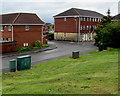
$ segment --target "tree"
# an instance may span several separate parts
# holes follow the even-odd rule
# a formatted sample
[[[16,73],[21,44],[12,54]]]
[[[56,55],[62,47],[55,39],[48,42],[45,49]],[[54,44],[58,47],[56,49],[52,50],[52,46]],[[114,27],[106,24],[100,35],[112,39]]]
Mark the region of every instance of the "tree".
[[[107,16],[103,16],[103,18],[100,24],[96,29],[95,31],[96,33],[95,39],[95,43],[97,46],[104,45],[112,47],[120,47],[119,43],[120,39],[120,28],[118,24],[118,22],[111,22],[111,18],[112,18],[110,15],[110,9],[108,9]]]

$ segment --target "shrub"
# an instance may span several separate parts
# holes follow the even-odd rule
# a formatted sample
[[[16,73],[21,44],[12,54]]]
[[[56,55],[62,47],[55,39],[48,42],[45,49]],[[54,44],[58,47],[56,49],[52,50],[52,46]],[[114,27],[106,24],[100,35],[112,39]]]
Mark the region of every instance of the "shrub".
[[[42,48],[42,45],[40,40],[36,40],[35,43],[35,47],[39,47]]]
[[[27,47],[20,47],[16,50],[20,51],[24,51],[27,50]]]
[[[45,48],[49,46],[48,44],[44,44],[43,43],[42,48]]]
[[[108,24],[104,27],[98,27],[96,30],[97,35],[95,37],[95,42],[97,46],[101,45],[98,43],[100,42],[108,46],[109,47],[120,47],[119,40],[120,42],[120,28],[118,22],[113,22]]]

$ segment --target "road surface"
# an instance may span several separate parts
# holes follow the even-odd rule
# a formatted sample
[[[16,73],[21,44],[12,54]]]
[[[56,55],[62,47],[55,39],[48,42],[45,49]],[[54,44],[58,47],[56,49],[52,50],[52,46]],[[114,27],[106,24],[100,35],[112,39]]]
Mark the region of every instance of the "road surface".
[[[98,47],[94,46],[94,42],[81,42],[79,46],[77,42],[61,41],[50,41],[49,44],[54,44],[58,47],[56,49],[45,51],[36,53],[26,54],[27,55],[31,55],[32,59],[32,65],[39,64],[43,62],[44,62],[57,59],[65,57],[67,57],[71,56],[71,55],[73,51],[78,51],[79,49],[80,54],[87,52],[94,51],[98,49],[96,48]],[[19,56],[13,56],[11,57],[6,57],[2,58],[2,68],[0,70],[3,70],[3,72],[8,72],[9,66],[9,60],[14,59],[15,59]]]

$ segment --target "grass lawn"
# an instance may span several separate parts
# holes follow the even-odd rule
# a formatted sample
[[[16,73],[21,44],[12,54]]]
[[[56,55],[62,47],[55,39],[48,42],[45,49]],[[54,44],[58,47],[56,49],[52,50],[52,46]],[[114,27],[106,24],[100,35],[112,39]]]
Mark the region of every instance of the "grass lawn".
[[[39,65],[32,66],[32,68],[31,70],[27,70],[14,73],[3,73],[3,94],[118,94],[118,49],[114,49],[110,51],[96,52],[92,52],[88,53],[91,55],[82,56],[78,59],[73,59],[69,57],[44,63]]]

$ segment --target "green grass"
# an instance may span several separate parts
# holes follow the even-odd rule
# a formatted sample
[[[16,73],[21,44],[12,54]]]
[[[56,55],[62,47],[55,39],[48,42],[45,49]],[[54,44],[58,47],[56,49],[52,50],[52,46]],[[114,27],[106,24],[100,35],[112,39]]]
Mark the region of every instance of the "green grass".
[[[96,52],[92,52],[88,53],[91,55],[83,56],[82,56],[78,59],[73,59],[69,57],[44,63],[39,65],[32,66],[32,68],[31,70],[27,70],[14,73],[4,73],[3,76],[3,94],[117,94],[118,92],[118,49],[114,49],[110,51]]]

